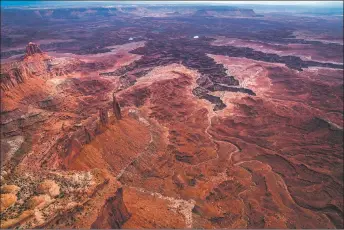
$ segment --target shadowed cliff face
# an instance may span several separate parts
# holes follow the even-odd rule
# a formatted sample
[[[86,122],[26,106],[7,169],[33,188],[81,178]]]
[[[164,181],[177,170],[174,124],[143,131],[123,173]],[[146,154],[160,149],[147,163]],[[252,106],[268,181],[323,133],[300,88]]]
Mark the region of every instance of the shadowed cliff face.
[[[116,99],[115,94],[114,92],[113,97],[113,103],[112,101],[113,107],[113,112],[115,115],[117,120],[120,120],[122,118],[121,113],[120,105],[119,104]]]
[[[37,44],[30,42],[26,47],[26,56],[33,56],[35,54],[41,54],[42,52],[40,48],[39,48]]]
[[[99,214],[97,219],[96,220],[91,226],[91,228],[98,229],[117,229],[121,228],[124,223],[130,218],[130,214],[127,209],[123,201],[123,189],[119,188],[114,196],[107,199]]]

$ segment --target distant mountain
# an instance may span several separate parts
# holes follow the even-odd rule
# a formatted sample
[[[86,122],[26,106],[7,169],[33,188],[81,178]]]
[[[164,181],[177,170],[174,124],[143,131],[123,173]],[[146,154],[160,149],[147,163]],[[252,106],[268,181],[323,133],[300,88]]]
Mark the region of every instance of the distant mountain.
[[[206,8],[197,10],[194,14],[194,16],[230,16],[249,17],[253,17],[257,16],[255,12],[251,9],[245,9],[230,7],[209,7],[211,8]]]

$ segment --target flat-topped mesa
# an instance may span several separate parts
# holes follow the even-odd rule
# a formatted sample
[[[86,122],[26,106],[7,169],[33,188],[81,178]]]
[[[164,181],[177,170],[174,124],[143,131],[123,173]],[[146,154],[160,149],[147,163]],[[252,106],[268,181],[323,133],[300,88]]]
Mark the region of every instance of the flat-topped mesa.
[[[121,113],[120,106],[116,99],[115,94],[114,92],[113,94],[113,112],[115,116],[117,119],[118,120],[122,119],[121,118]]]
[[[101,124],[105,125],[108,124],[108,119],[109,121],[108,117],[108,113],[107,109],[100,109],[99,112],[99,116]]]
[[[26,46],[26,57],[29,56],[33,56],[35,54],[41,54],[43,53],[39,47],[38,46],[38,45],[32,42],[28,42],[30,43]]]

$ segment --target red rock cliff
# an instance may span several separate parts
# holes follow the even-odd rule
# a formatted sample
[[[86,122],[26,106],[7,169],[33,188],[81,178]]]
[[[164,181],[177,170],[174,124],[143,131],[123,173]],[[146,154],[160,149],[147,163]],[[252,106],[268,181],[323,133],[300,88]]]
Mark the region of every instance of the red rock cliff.
[[[38,53],[40,54],[43,53],[40,48],[39,48],[37,44],[30,42],[26,47],[26,56],[31,56]]]
[[[116,229],[121,228],[122,225],[129,219],[131,215],[128,211],[123,201],[123,192],[122,188],[119,188],[114,196],[107,199],[104,206],[102,208],[96,220],[91,226],[92,229]]]
[[[113,112],[117,120],[120,120],[121,118],[121,112],[119,104],[116,99],[115,94],[114,92],[113,97]]]
[[[51,59],[46,53],[42,52],[38,45],[30,42],[26,47],[26,53],[23,60],[19,60],[11,63],[6,63],[1,66],[1,89],[5,91],[10,89],[20,84],[25,82],[27,78],[33,77],[48,78],[55,75],[55,70],[51,71],[48,66],[47,62]]]

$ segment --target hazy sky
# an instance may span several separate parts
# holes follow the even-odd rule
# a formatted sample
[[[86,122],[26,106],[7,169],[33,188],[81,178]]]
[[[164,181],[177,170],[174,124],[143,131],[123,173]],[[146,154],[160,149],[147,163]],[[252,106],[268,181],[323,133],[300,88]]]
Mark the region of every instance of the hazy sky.
[[[121,1],[123,2],[140,3],[144,2],[148,3],[165,4],[173,4],[177,3],[182,4],[199,3],[208,4],[224,4],[222,5],[230,4],[230,5],[234,4],[239,5],[246,4],[273,5],[314,5],[312,6],[321,5],[343,5],[343,1],[289,1],[284,0],[280,1]],[[110,1],[102,1],[105,2],[112,2]]]
[[[317,5],[336,4],[343,4],[343,1],[158,1],[156,2],[163,3],[189,3],[210,3],[215,4],[213,3],[220,4],[254,4],[273,5]]]
[[[51,5],[64,5],[75,4],[80,5],[90,3],[93,5],[99,3],[99,5],[106,4],[104,5],[111,4],[145,4],[143,3],[152,4],[206,4],[215,5],[213,4],[220,5],[242,5],[246,4],[255,5],[285,5],[304,6],[319,7],[323,6],[327,6],[343,8],[343,1],[1,1],[1,6],[28,6]]]

